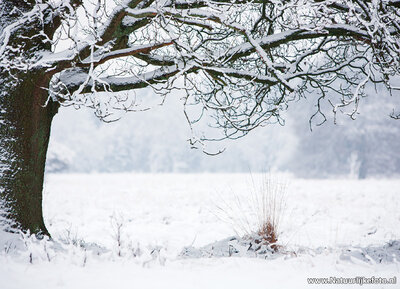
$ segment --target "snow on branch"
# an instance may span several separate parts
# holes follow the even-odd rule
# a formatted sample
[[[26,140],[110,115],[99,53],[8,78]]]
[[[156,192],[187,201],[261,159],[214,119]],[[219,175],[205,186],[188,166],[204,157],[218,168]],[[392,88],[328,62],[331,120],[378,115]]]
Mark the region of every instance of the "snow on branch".
[[[49,81],[48,90],[53,99],[62,102],[89,106],[108,111],[121,108],[118,93],[150,86],[158,93],[163,95],[175,89],[183,90],[186,94],[184,101],[187,106],[196,105],[202,112],[199,116],[210,115],[212,125],[223,127],[224,137],[236,138],[261,125],[272,122],[282,122],[280,112],[285,110],[292,100],[311,95],[319,97],[316,115],[324,115],[323,107],[345,112],[353,118],[357,113],[358,104],[365,94],[364,88],[370,83],[391,89],[394,78],[400,74],[400,0],[355,1],[307,0],[270,1],[252,0],[124,0],[112,4],[105,0],[97,0],[92,3],[73,0],[47,3],[38,2],[23,11],[9,10],[7,21],[0,21],[0,69],[16,78],[31,70],[40,70]],[[196,123],[199,117],[188,112],[190,123]]]
[[[123,57],[130,56],[141,53],[148,54],[152,50],[154,50],[166,46],[173,44],[173,40],[161,43],[142,45],[130,47],[128,48],[111,51],[107,53],[101,54],[95,54],[88,57],[80,62],[78,66],[82,67],[92,65],[90,64],[98,65],[102,64],[107,61],[117,58]]]

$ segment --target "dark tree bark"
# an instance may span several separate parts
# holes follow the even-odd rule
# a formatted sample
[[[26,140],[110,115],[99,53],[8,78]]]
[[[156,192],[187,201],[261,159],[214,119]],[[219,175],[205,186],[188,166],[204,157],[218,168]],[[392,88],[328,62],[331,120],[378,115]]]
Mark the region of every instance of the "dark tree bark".
[[[48,234],[43,218],[42,205],[42,194],[45,164],[52,120],[58,109],[59,104],[48,99],[48,87],[51,76],[40,70],[34,71],[27,71],[9,70],[0,67],[0,164],[0,204],[2,208],[1,213],[6,221],[11,224],[11,228],[17,228],[37,234]],[[49,44],[44,43],[40,38],[27,39],[12,36],[13,41],[23,48],[16,57],[22,55],[28,59],[33,54],[41,51],[50,49]],[[18,15],[12,13],[14,6],[23,11],[30,10],[29,2],[8,0],[3,0],[0,15],[0,33],[7,23],[15,20]],[[40,29],[39,24],[32,23],[29,27],[24,27],[22,31],[16,31],[25,35],[35,35]]]
[[[58,109],[58,104],[47,100],[47,91],[42,89],[42,85],[48,83],[42,72],[32,72],[20,79],[20,83],[9,90],[3,90],[0,100],[1,121],[0,128],[1,172],[0,185],[1,189],[0,194],[6,213],[6,218],[12,221],[13,225],[25,231],[29,229],[31,233],[49,234],[43,221],[42,202],[42,194],[45,164],[52,120]]]

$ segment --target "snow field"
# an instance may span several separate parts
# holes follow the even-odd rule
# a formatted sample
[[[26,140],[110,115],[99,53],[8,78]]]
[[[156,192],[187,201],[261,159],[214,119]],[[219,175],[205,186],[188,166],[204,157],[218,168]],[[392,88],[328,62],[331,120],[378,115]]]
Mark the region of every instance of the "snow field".
[[[237,228],[219,219],[221,201],[228,204],[233,203],[235,198],[246,199],[253,188],[252,179],[256,185],[264,176],[243,174],[123,174],[55,175],[47,176],[44,203],[45,221],[56,242],[24,240],[30,244],[0,254],[0,289],[21,288],[55,288],[253,288],[324,288],[330,285],[307,285],[307,277],[351,277],[362,276],[388,277],[399,276],[400,248],[395,241],[400,239],[400,180],[374,179],[360,181],[356,180],[307,180],[280,176],[277,178],[287,183],[286,206],[280,228],[279,243],[285,247],[285,253],[271,259],[234,257],[184,258],[179,255],[185,247],[191,246],[199,248],[234,235]],[[244,214],[250,224],[255,222],[246,202],[242,202]],[[394,285],[363,285],[363,288],[399,288]],[[348,289],[360,285],[341,285]],[[70,243],[86,243],[83,247]],[[29,258],[32,252],[33,256],[32,265]]]

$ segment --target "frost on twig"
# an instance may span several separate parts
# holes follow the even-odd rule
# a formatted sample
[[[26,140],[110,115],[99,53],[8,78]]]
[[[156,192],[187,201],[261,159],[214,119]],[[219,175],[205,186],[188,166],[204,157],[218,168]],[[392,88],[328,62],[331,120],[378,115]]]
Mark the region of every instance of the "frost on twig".
[[[48,89],[50,98],[64,105],[85,106],[93,108],[97,117],[105,121],[118,120],[124,112],[145,110],[138,105],[130,91],[150,87],[163,98],[178,89],[184,91],[185,114],[194,136],[190,138],[192,146],[205,148],[205,142],[226,139],[235,139],[245,135],[255,128],[273,123],[284,123],[281,114],[291,102],[312,95],[319,97],[315,113],[310,120],[321,119],[319,124],[325,121],[324,103],[331,104],[334,114],[341,111],[353,118],[357,115],[359,103],[364,95],[364,87],[369,84],[393,89],[392,81],[400,71],[400,6],[397,1],[336,1],[320,0],[260,1],[256,0],[218,1],[189,0],[171,1],[158,0],[122,1],[38,1],[23,10],[11,9],[7,19],[0,21],[0,71],[13,77],[16,83],[29,71],[41,71],[51,85],[42,89]],[[221,129],[219,134],[203,136],[194,127],[206,116],[208,124]],[[193,105],[199,109],[190,110]]]

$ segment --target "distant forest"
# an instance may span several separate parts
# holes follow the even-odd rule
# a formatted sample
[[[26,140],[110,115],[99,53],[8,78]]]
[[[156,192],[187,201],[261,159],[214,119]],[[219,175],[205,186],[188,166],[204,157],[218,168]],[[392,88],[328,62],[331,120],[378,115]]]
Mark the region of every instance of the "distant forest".
[[[62,108],[54,121],[47,165],[47,172],[213,172],[238,172],[281,171],[288,172],[300,177],[331,177],[338,176],[360,178],[370,177],[393,176],[400,174],[400,121],[391,119],[389,115],[394,110],[393,103],[400,104],[399,100],[387,100],[394,97],[385,92],[371,91],[369,96],[360,100],[359,113],[354,121],[344,114],[338,113],[336,117],[336,125],[329,105],[325,104],[324,112],[327,120],[319,126],[324,119],[322,115],[318,115],[311,120],[311,132],[309,120],[315,111],[316,100],[300,100],[292,105],[284,116],[285,125],[273,124],[257,129],[242,139],[220,143],[210,143],[210,150],[226,148],[225,152],[216,156],[208,156],[198,149],[191,149],[187,140],[191,135],[177,96],[170,96],[162,106],[157,105],[148,111],[127,113],[120,121],[113,123],[102,123],[88,111],[82,110],[75,112],[73,108]],[[151,98],[148,91],[144,91],[143,97]],[[203,126],[206,133],[211,129]]]

